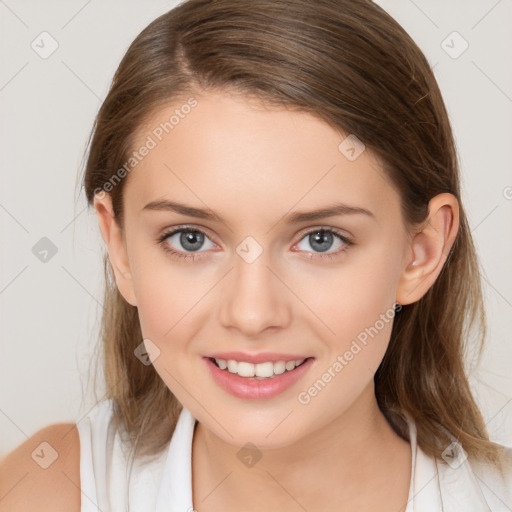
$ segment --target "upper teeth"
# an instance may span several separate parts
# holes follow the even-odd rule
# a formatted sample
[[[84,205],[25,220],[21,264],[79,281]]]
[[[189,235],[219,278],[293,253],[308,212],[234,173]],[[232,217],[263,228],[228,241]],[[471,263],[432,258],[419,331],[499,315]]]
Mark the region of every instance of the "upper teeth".
[[[223,370],[227,369],[230,373],[235,373],[243,377],[255,377],[266,378],[281,374],[287,371],[291,371],[296,367],[303,363],[304,359],[288,361],[266,362],[255,364],[242,361],[215,359],[218,366]]]

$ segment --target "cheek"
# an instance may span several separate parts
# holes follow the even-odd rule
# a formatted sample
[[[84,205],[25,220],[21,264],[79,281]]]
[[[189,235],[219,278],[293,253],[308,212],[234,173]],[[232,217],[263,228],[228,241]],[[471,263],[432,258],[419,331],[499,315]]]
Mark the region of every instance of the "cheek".
[[[364,339],[364,333],[370,329],[375,336],[373,328],[376,325],[380,339],[388,340],[391,329],[389,318],[393,318],[397,286],[400,274],[400,259],[398,251],[393,249],[388,245],[376,244],[371,250],[362,248],[352,254],[337,268],[333,267],[329,272],[313,272],[297,281],[296,290],[320,320],[321,329],[324,338],[333,340],[336,349],[340,350],[354,338]],[[384,326],[381,321],[381,315],[385,315],[388,319]]]
[[[146,251],[132,252],[132,276],[141,328],[144,337],[157,340],[176,339],[176,334],[184,329],[190,329],[193,324],[194,308],[203,298],[209,287],[206,280],[199,279],[197,273],[193,273],[184,266],[168,260],[166,255],[148,258]]]
[[[335,273],[330,281],[329,294],[318,295],[313,307],[324,314],[322,320],[334,333],[326,334],[323,327],[324,358],[319,359],[309,379],[305,382],[297,399],[304,414],[312,418],[334,419],[341,411],[347,410],[362,392],[373,384],[374,375],[386,352],[391,334],[395,312],[394,305],[396,286],[399,270],[394,254],[380,253],[381,258],[373,258],[350,266],[350,270]]]

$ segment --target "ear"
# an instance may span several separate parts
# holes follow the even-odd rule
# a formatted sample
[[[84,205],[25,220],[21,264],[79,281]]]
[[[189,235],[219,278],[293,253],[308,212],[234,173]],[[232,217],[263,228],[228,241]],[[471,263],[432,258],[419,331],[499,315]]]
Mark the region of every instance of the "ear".
[[[396,302],[403,305],[416,302],[429,290],[441,272],[458,233],[459,225],[459,207],[458,202],[454,195],[449,193],[441,193],[430,200],[428,218],[422,223],[422,227],[415,233],[407,250],[408,255],[405,259],[405,265],[402,271],[398,288]]]
[[[107,247],[110,262],[114,271],[115,278],[118,289],[121,294],[130,305],[137,306],[136,302],[133,283],[124,236],[113,211],[111,195],[102,191],[94,196],[93,204],[97,214],[102,237]]]

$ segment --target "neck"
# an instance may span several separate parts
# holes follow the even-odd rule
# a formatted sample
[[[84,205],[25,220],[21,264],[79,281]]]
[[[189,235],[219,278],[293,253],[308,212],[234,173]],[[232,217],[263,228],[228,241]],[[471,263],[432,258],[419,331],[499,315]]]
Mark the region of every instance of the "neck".
[[[193,465],[195,476],[194,503],[202,511],[207,501],[220,503],[229,498],[229,503],[238,503],[237,498],[244,504],[239,510],[249,510],[246,496],[257,496],[262,499],[262,503],[282,503],[286,509],[286,500],[295,499],[300,503],[298,497],[309,503],[315,503],[314,489],[323,489],[318,498],[327,502],[330,490],[343,493],[343,502],[355,504],[365,500],[364,493],[375,493],[375,486],[382,486],[384,493],[389,493],[390,477],[389,469],[398,464],[401,468],[400,487],[406,486],[406,501],[410,474],[410,445],[395,433],[378,407],[372,386],[367,388],[353,405],[348,410],[320,429],[309,433],[298,442],[284,447],[262,451],[260,460],[251,467],[245,467],[236,456],[241,448],[225,442],[200,424],[196,427],[193,444]],[[216,489],[208,499],[196,492],[200,486],[203,490]]]

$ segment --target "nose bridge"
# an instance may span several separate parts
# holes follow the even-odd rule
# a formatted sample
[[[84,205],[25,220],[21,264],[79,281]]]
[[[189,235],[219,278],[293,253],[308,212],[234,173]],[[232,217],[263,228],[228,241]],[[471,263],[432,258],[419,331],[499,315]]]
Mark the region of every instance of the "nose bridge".
[[[232,326],[249,335],[255,335],[269,327],[284,327],[289,321],[290,316],[288,300],[283,286],[270,269],[271,265],[270,252],[263,249],[255,240],[249,237],[237,247],[233,260],[234,268],[223,288],[222,293],[220,312],[222,324],[226,327]]]

